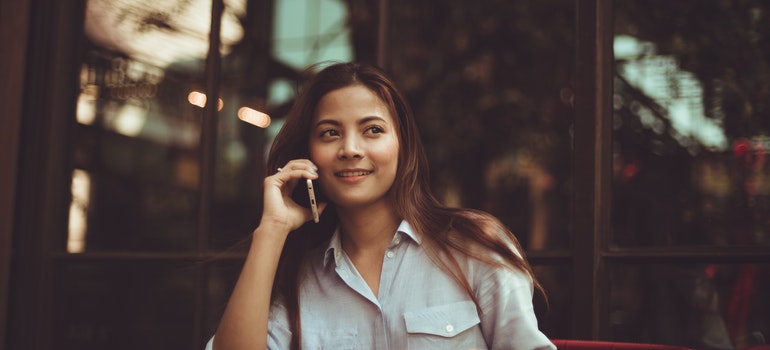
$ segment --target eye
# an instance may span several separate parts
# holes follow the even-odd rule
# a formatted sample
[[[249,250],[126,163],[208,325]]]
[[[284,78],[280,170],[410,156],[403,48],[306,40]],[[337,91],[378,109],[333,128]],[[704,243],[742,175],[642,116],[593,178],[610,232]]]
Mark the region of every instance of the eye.
[[[372,125],[365,130],[366,133],[375,134],[383,133],[384,131],[384,129],[376,125]]]
[[[335,137],[340,135],[338,131],[334,129],[326,129],[322,131],[321,131],[319,135],[321,137]]]

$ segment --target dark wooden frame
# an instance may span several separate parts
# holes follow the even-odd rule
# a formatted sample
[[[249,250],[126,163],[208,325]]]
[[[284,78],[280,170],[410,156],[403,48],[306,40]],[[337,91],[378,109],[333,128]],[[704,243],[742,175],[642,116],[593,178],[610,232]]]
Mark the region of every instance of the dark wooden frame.
[[[16,88],[21,89],[21,96],[8,102],[22,108],[13,110],[19,119],[15,190],[12,212],[13,221],[11,266],[2,268],[9,271],[10,281],[8,307],[3,314],[7,318],[4,345],[12,349],[50,349],[52,326],[52,283],[53,265],[50,253],[63,236],[58,234],[67,227],[67,207],[70,184],[69,161],[72,130],[72,116],[78,91],[79,57],[84,10],[82,1],[29,0],[18,2],[19,7],[8,15],[19,16],[19,23],[27,22],[26,28],[15,28],[9,33],[20,37],[2,45],[19,44],[24,52],[24,62],[15,67],[24,77]],[[0,152],[13,152],[3,148]],[[5,239],[7,232],[1,232]]]
[[[0,193],[4,194],[0,198],[0,348],[6,342],[7,312],[10,288],[10,271],[12,252],[12,235],[14,224],[16,183],[22,110],[22,99],[24,88],[24,72],[26,67],[27,35],[29,8],[29,0],[0,1],[0,42],[4,46],[3,50],[4,54],[0,55],[0,104],[3,108],[3,113],[0,119]]]
[[[605,277],[605,266],[600,254],[606,250],[610,229],[611,158],[612,154],[611,145],[612,131],[611,127],[612,71],[612,0],[576,0],[576,38],[575,121],[574,132],[573,179],[574,183],[572,221],[573,286],[579,282],[582,288],[573,288],[571,324],[572,337],[576,339],[602,339],[604,329],[600,326],[606,323],[606,303],[602,303],[609,291]]]

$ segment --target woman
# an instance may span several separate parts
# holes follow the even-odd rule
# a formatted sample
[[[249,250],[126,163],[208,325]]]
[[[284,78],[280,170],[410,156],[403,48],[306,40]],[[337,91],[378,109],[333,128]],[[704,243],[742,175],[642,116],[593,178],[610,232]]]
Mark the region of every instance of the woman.
[[[495,217],[480,211],[443,207],[430,192],[427,161],[414,119],[405,100],[381,70],[364,64],[340,63],[321,70],[301,92],[271,150],[267,169],[273,169],[264,179],[264,208],[242,271],[213,340],[208,344],[215,349],[394,349],[556,349],[538,329],[532,305],[533,288],[538,286],[515,238]],[[306,179],[313,179],[322,193],[320,223],[313,223],[311,210],[299,204]]]

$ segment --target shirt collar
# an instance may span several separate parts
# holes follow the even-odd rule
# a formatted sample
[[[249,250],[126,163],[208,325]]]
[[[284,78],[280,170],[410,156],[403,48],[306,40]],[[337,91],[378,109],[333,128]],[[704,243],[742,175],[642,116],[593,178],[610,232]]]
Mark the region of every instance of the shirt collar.
[[[341,242],[341,231],[339,227],[337,227],[334,232],[323,255],[323,266],[326,267],[330,260],[334,260],[336,266],[340,266],[340,261],[343,252]],[[394,241],[402,234],[407,236],[417,244],[421,243],[419,236],[414,231],[410,225],[406,221],[402,220],[394,236]]]
[[[397,232],[403,233],[404,234],[408,236],[415,242],[418,244],[422,243],[421,242],[420,237],[416,234],[410,225],[410,224],[405,221],[402,220],[397,230]]]

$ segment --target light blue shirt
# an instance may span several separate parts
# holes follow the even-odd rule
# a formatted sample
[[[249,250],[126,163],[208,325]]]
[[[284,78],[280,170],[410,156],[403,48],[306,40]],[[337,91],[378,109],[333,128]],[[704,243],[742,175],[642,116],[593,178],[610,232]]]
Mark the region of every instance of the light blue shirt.
[[[339,231],[335,232],[327,247],[319,248],[310,255],[300,289],[300,313],[302,329],[302,349],[394,349],[557,349],[539,329],[532,305],[533,283],[527,274],[517,269],[503,269],[457,254],[458,260],[470,283],[480,307],[480,313],[465,290],[435,264],[424,252],[420,239],[406,222],[402,222],[385,253],[378,296],[373,293],[342,249]],[[275,303],[270,310],[268,330],[268,349],[288,349],[291,338],[287,311],[281,303]],[[206,349],[211,349],[211,340]]]

